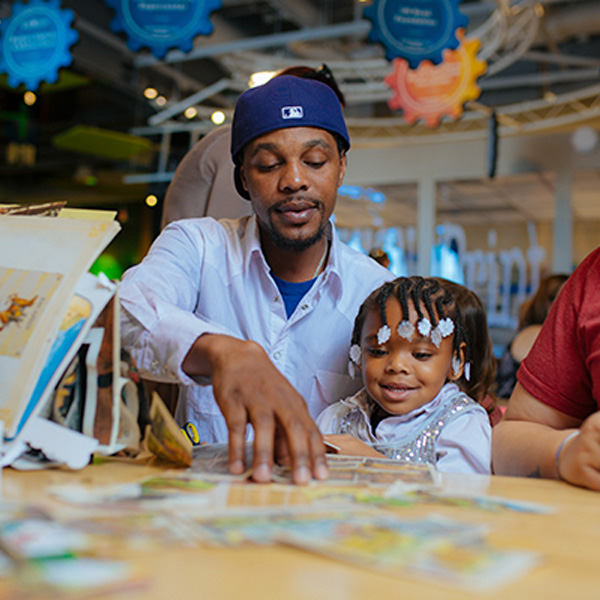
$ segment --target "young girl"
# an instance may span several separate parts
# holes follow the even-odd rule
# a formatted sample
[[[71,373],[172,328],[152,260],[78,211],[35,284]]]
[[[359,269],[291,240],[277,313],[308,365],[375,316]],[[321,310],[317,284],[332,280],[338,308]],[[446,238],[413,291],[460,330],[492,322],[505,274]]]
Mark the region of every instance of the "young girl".
[[[490,473],[491,453],[491,429],[486,411],[459,389],[455,382],[465,374],[466,352],[465,330],[460,310],[453,296],[434,279],[414,276],[398,278],[384,284],[369,295],[359,310],[354,326],[350,351],[351,371],[356,367],[361,371],[364,386],[359,392],[328,407],[318,416],[317,425],[325,435],[325,439],[340,447],[341,453],[368,456],[384,456],[402,461],[433,464],[441,471]]]

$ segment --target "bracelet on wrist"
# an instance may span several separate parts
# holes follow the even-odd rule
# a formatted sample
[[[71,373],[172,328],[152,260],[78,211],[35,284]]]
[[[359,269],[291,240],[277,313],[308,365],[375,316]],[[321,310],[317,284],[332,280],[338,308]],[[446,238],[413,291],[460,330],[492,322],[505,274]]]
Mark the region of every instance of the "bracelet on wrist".
[[[578,435],[581,431],[578,429],[568,434],[561,442],[558,447],[555,453],[555,475],[557,480],[563,480],[559,470],[559,462],[561,454],[566,444]]]

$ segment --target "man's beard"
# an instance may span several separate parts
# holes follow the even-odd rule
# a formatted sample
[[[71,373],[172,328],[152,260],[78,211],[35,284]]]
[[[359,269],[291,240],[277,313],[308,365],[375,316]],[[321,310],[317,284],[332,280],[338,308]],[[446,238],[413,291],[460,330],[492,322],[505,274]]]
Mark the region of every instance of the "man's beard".
[[[269,218],[266,228],[275,246],[282,250],[290,250],[300,252],[310,247],[321,240],[323,237],[327,222],[321,224],[316,232],[312,236],[304,238],[289,238],[281,234],[277,228],[273,225],[273,220]],[[271,217],[271,213],[277,211],[277,206],[273,206],[268,215]],[[322,209],[322,203],[316,202],[317,208]],[[322,210],[318,211],[322,214]]]
[[[306,238],[294,239],[290,239],[282,235],[275,229],[271,227],[269,229],[270,236],[275,246],[282,250],[291,250],[300,252],[310,247],[322,239],[325,227],[323,224],[314,235]]]

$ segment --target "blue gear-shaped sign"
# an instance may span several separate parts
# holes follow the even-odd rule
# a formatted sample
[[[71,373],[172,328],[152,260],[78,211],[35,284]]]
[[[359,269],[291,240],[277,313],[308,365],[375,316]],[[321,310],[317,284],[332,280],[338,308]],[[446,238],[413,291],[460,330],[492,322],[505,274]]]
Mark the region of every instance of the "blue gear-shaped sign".
[[[374,0],[373,4],[364,8],[363,15],[373,23],[369,36],[369,41],[382,43],[385,48],[387,60],[391,61],[396,58],[404,58],[412,69],[416,69],[422,60],[430,60],[434,65],[443,62],[442,52],[445,48],[455,49],[460,45],[456,35],[457,29],[466,27],[469,19],[457,10],[461,0]]]
[[[70,27],[75,15],[71,9],[60,10],[60,0],[32,0],[26,5],[19,1],[13,5],[11,16],[0,21],[0,73],[8,73],[8,85],[17,88],[22,82],[30,90],[37,90],[42,80],[52,84],[57,81],[59,68],[70,65],[73,58],[69,50],[79,37],[78,33]]]
[[[156,58],[163,58],[169,49],[177,48],[183,52],[191,52],[194,38],[198,35],[208,35],[214,30],[210,18],[210,12],[221,8],[221,0],[105,0],[106,4],[115,10],[116,15],[111,24],[111,28],[115,33],[124,32],[127,36],[127,46],[135,53],[143,47],[148,47]]]

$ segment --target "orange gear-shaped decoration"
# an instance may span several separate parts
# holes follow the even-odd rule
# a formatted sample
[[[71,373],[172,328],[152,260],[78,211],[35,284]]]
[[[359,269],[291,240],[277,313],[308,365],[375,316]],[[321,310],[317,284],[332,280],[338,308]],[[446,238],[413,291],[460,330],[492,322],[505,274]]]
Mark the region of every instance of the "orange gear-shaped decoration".
[[[478,98],[481,92],[475,81],[487,70],[487,63],[475,58],[481,44],[478,39],[466,40],[462,29],[457,36],[462,42],[456,50],[445,49],[443,53],[443,62],[436,66],[427,60],[422,61],[417,69],[411,70],[406,59],[397,58],[393,61],[394,71],[383,80],[396,93],[387,103],[392,110],[403,110],[403,117],[407,123],[412,124],[419,118],[423,119],[427,127],[436,127],[444,114],[455,120],[463,113],[463,105],[466,101]]]

